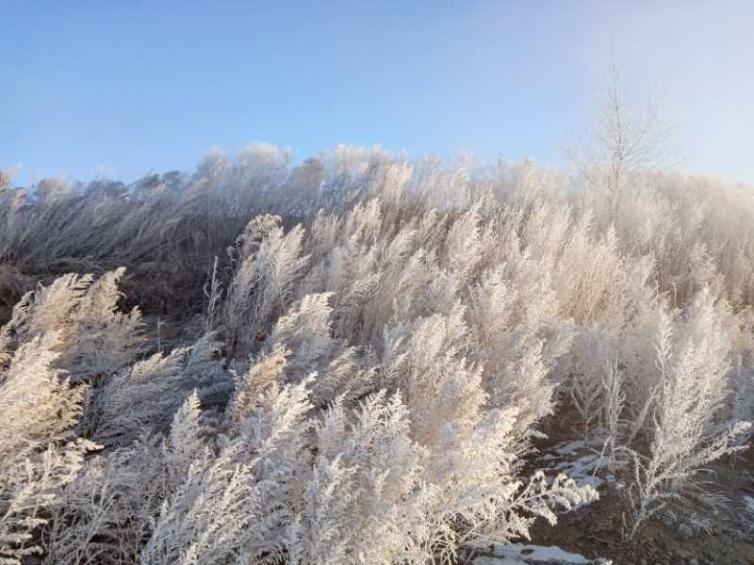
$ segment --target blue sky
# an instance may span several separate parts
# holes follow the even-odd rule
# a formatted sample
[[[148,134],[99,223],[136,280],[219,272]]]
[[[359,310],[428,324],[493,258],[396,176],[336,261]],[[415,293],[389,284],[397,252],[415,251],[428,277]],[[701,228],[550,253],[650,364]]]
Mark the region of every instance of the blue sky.
[[[531,157],[546,164],[565,165],[565,147],[579,143],[614,53],[639,104],[657,97],[661,110],[674,125],[674,165],[754,183],[754,155],[751,138],[754,127],[754,2],[665,2],[555,1],[350,1],[336,2],[0,0],[3,30],[0,36],[0,168],[21,165],[18,183],[61,174],[85,180],[104,174],[129,181],[147,172],[190,168],[213,146],[231,154],[253,141],[266,141],[292,148],[297,159],[339,143],[383,146],[389,150],[452,157],[463,149],[485,159]]]

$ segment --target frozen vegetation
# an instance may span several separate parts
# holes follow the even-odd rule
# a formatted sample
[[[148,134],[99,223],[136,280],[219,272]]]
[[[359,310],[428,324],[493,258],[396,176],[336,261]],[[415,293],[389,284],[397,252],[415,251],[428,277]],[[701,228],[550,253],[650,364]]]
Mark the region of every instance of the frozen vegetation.
[[[645,170],[622,158],[567,175],[528,163],[489,167],[392,156],[380,150],[340,147],[292,166],[285,150],[256,144],[233,159],[210,154],[194,173],[155,174],[129,185],[105,179],[82,185],[52,178],[24,188],[0,179],[0,563],[93,564],[168,564],[540,562],[533,558],[588,560],[556,549],[524,546],[534,526],[612,499],[619,525],[605,534],[617,546],[642,536],[646,528],[695,506],[713,516],[731,507],[754,524],[752,498],[722,499],[713,469],[737,465],[741,476],[753,471],[745,453],[754,406],[754,192],[719,180]]]

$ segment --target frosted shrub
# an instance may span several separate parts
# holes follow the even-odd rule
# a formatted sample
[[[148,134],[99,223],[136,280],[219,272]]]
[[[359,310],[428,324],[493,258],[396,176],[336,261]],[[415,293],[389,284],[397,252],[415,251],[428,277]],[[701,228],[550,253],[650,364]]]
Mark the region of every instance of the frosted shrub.
[[[126,369],[112,375],[102,383],[91,403],[87,416],[87,427],[92,436],[99,442],[109,445],[124,445],[134,440],[146,429],[154,431],[164,431],[169,425],[174,413],[187,397],[196,389],[208,404],[228,396],[232,386],[230,378],[213,358],[219,347],[212,334],[208,334],[191,346],[174,350],[168,355],[156,353]]]
[[[293,525],[293,545],[291,553],[293,561],[312,563],[355,563],[370,560],[376,563],[423,562],[431,559],[433,548],[440,546],[448,534],[447,527],[439,517],[431,514],[437,503],[436,490],[424,480],[424,470],[421,465],[423,450],[410,439],[408,411],[397,395],[389,400],[381,393],[366,399],[350,419],[340,402],[329,409],[317,430],[319,451],[313,464],[313,470],[304,492],[303,511]]]
[[[311,407],[307,398],[306,383],[280,389],[276,383],[258,395],[256,406],[241,423],[238,435],[232,438],[216,457],[202,464],[201,458],[192,464],[184,481],[164,503],[153,533],[142,554],[142,563],[224,563],[232,556],[242,555],[248,561],[271,559],[285,551],[289,538],[288,527],[292,522],[294,513],[293,503],[301,494],[295,490],[307,463],[303,448],[309,426],[306,416]],[[243,413],[237,407],[233,413],[237,415]]]
[[[238,242],[238,267],[230,283],[226,305],[226,324],[232,349],[243,354],[256,350],[255,341],[264,340],[274,320],[290,305],[292,286],[307,263],[307,257],[301,257],[301,243],[303,232],[300,226],[284,236],[279,217],[261,216],[251,221]]]
[[[531,265],[525,261],[515,268],[509,263],[485,272],[479,284],[472,289],[469,313],[470,331],[475,341],[473,350],[484,368],[484,386],[493,404],[500,406],[516,406],[518,410],[517,426],[524,432],[531,430],[531,426],[552,411],[554,395],[554,383],[550,376],[560,356],[568,349],[572,331],[569,323],[564,323],[552,316],[551,312],[558,310],[558,303],[547,279],[536,279],[532,276]]]
[[[532,445],[550,447],[543,431],[601,442],[614,474],[627,480],[624,537],[638,536],[643,525],[674,503],[711,499],[702,488],[705,470],[746,445],[753,411],[754,200],[750,194],[711,179],[597,166],[574,179],[530,162],[483,167],[466,157],[448,166],[430,157],[413,161],[380,150],[340,146],[293,166],[288,151],[260,144],[244,149],[236,160],[212,153],[192,174],[151,175],[128,186],[112,180],[81,184],[51,179],[23,189],[2,180],[0,191],[0,554],[1,562],[88,563],[452,563],[461,551],[528,538],[537,517],[554,524],[558,514],[595,500],[598,493],[564,475],[549,477],[541,472]],[[163,327],[177,347],[167,349],[154,327]]]
[[[0,373],[0,515],[0,562],[21,563],[23,557],[43,552],[35,540],[35,533],[47,523],[50,511],[65,503],[64,486],[74,480],[83,463],[86,452],[96,447],[92,442],[75,438],[74,430],[82,411],[83,389],[72,389],[63,372],[52,367],[58,356],[54,351],[61,341],[56,333],[33,339],[16,350],[7,369]]]
[[[316,406],[324,406],[339,397],[351,399],[359,398],[374,388],[374,367],[370,366],[372,356],[366,355],[354,347],[347,347],[344,341],[333,339],[331,323],[332,310],[328,304],[331,293],[308,294],[276,322],[270,341],[271,345],[291,352],[285,366],[285,377],[287,381],[299,382],[311,375],[312,379],[311,387],[312,401]]]
[[[142,438],[125,448],[90,456],[74,481],[66,486],[64,502],[54,509],[50,525],[43,533],[45,548],[45,563],[52,565],[68,564],[72,565],[84,562],[109,563],[136,563],[141,553],[144,540],[152,530],[155,516],[171,488],[167,449],[163,448],[159,438]]]
[[[61,276],[48,286],[41,286],[36,290],[25,295],[14,309],[12,318],[5,327],[5,334],[13,334],[13,342],[19,344],[49,332],[57,332],[59,338],[55,349],[60,353],[56,365],[70,372],[73,381],[88,380],[107,375],[129,364],[140,353],[143,340],[141,314],[136,307],[128,315],[119,311],[118,302],[121,297],[117,285],[126,270],[121,268],[105,274],[96,281],[92,275],[77,276],[73,274]]]
[[[716,308],[715,301],[707,289],[703,289],[686,312],[671,317],[662,311],[655,345],[658,380],[655,405],[652,409],[651,440],[649,453],[646,457],[632,450],[635,481],[630,490],[632,508],[627,535],[632,537],[643,522],[663,508],[668,502],[679,499],[685,494],[700,493],[698,478],[708,464],[723,456],[741,449],[736,440],[751,427],[751,423],[744,421],[726,422],[719,417],[728,393],[727,378],[730,367],[730,344],[723,329],[724,305]]]
[[[614,389],[619,384],[615,381],[617,368],[610,363],[614,355],[613,337],[607,330],[595,325],[584,329],[576,336],[569,356],[561,370],[567,373],[569,380],[566,384],[570,398],[583,423],[583,431],[586,436],[597,426],[605,423],[600,412],[601,406],[613,413],[615,408],[608,408],[608,403],[615,400],[614,395],[620,393]],[[613,421],[616,415],[612,414],[607,419]]]

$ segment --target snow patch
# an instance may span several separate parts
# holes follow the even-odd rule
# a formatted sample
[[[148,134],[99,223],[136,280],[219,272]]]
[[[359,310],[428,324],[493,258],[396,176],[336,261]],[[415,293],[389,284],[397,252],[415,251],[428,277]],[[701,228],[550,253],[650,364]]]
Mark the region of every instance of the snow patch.
[[[555,449],[555,452],[560,455],[568,455],[574,453],[575,451],[584,449],[588,447],[585,441],[581,440],[577,441],[573,441],[560,446]]]
[[[573,441],[553,447],[550,452],[543,454],[539,459],[545,466],[545,471],[555,471],[559,473],[565,473],[575,481],[577,485],[582,486],[589,485],[596,489],[606,482],[615,482],[615,476],[606,471],[609,462],[607,457],[601,455],[597,448],[597,444],[591,445],[584,441]]]
[[[474,565],[536,565],[540,564],[555,565],[611,565],[610,561],[600,559],[591,561],[582,555],[568,552],[556,546],[544,546],[532,545],[512,544],[504,546],[494,546],[491,555],[478,556],[474,561]]]
[[[744,494],[743,498],[746,509],[748,513],[750,513],[754,515],[754,497],[749,496]]]

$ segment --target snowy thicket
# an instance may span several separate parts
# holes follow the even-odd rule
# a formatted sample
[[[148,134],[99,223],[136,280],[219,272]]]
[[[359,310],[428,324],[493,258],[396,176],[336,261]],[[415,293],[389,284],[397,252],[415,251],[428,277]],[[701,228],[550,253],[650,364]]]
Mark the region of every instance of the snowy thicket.
[[[19,563],[32,556],[44,563],[416,563],[453,561],[460,550],[527,539],[533,519],[557,520],[557,514],[596,499],[595,489],[525,467],[546,426],[564,435],[595,440],[626,479],[623,536],[634,536],[645,522],[688,496],[717,502],[700,480],[708,465],[747,445],[754,404],[754,193],[719,181],[676,174],[621,171],[619,192],[600,173],[570,178],[529,163],[491,167],[397,158],[378,150],[340,148],[291,167],[284,151],[264,145],[249,147],[234,161],[212,154],[193,175],[170,173],[127,185],[104,180],[85,185],[49,179],[27,189],[0,185],[0,541],[0,563]]]

